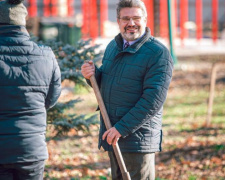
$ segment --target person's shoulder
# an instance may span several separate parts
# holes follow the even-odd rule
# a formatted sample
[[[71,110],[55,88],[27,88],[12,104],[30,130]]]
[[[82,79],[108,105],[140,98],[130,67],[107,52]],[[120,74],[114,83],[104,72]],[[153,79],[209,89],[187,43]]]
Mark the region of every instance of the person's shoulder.
[[[46,45],[40,44],[36,44],[41,50],[46,51],[52,51],[51,47],[50,47]]]
[[[110,41],[106,48],[107,49],[113,48],[113,47],[117,46],[115,39],[114,39]]]
[[[144,44],[145,47],[154,53],[158,54],[159,53],[165,52],[167,53],[169,52],[167,47],[162,43],[154,37],[152,35]]]
[[[159,62],[163,62],[167,64],[169,61],[170,63],[168,64],[173,64],[173,62],[172,58],[168,49],[165,45],[155,38],[154,37],[150,37],[146,43],[144,45],[146,49],[145,52],[148,52],[150,56],[151,56],[153,60],[154,58],[154,61]]]
[[[43,56],[49,56],[54,57],[54,54],[51,48],[51,47],[41,44],[36,44],[36,45],[40,50],[41,51]]]

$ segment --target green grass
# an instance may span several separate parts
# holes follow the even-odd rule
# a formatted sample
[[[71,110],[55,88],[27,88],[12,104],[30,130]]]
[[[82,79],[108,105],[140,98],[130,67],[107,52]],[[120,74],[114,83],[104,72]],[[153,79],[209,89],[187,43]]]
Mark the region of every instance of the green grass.
[[[84,95],[89,93],[90,92],[90,88],[88,86],[86,87],[82,86],[78,84],[76,84],[74,88],[74,92],[75,94]]]
[[[99,179],[102,180],[107,180],[107,177],[103,176],[99,176]]]
[[[214,148],[216,151],[223,150],[225,149],[225,145],[219,144],[221,145],[215,145]]]
[[[191,174],[188,178],[188,180],[197,180],[198,178],[196,176],[192,175]]]
[[[209,92],[207,90],[203,89],[202,90],[192,89],[191,91],[183,93],[184,94],[178,94],[177,96],[170,94],[172,95],[169,94],[166,102],[164,106],[164,123],[166,124],[170,124],[174,123],[177,125],[176,128],[182,130],[187,128],[188,127],[184,127],[193,122],[203,124],[205,121],[207,113],[208,104],[207,104]],[[217,89],[215,93],[215,97],[213,107],[212,123],[219,124],[220,124],[225,121],[223,120],[225,116],[225,90],[221,89],[219,90]]]

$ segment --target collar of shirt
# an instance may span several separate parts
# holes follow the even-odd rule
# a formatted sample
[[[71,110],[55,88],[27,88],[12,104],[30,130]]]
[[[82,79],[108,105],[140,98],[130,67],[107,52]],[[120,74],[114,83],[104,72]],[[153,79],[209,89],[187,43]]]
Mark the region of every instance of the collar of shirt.
[[[130,46],[135,43],[142,38],[145,34],[145,32],[142,36],[137,39],[133,41],[126,41],[127,40],[123,39],[123,48],[125,44],[127,42],[129,43],[129,47]]]

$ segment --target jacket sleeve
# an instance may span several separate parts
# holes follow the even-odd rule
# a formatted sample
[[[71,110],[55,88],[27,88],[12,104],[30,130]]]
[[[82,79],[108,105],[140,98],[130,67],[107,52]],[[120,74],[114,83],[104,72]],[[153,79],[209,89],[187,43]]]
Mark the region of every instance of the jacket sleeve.
[[[121,120],[114,125],[115,127],[123,137],[125,137],[139,129],[142,125],[153,118],[158,112],[162,107],[166,98],[170,82],[172,78],[173,65],[173,61],[167,49],[163,49],[154,57],[149,61],[148,66],[143,82],[143,92],[140,98],[137,102],[134,107],[129,110],[129,112],[122,117]]]
[[[54,106],[56,103],[61,93],[61,76],[60,69],[58,65],[57,61],[54,57],[54,69],[50,85],[49,86],[49,90],[47,96],[45,100],[45,105],[46,109],[48,109]]]

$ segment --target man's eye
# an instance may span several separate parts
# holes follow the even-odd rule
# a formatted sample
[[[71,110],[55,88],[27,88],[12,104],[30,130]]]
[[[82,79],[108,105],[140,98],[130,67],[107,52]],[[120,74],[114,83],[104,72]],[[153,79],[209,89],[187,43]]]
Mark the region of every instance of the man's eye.
[[[120,18],[123,19],[121,20],[127,23],[128,22],[132,19],[133,21],[138,22],[141,20],[141,17],[137,16],[133,17],[124,17]]]
[[[131,19],[136,20],[140,20],[140,17],[134,17]]]
[[[131,19],[129,18],[123,18],[123,20],[128,21]]]

